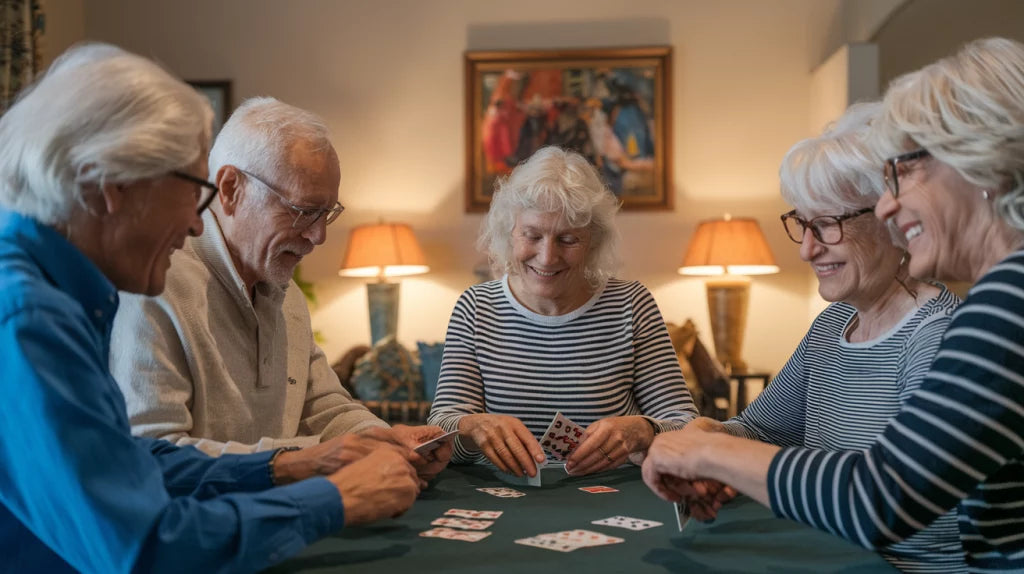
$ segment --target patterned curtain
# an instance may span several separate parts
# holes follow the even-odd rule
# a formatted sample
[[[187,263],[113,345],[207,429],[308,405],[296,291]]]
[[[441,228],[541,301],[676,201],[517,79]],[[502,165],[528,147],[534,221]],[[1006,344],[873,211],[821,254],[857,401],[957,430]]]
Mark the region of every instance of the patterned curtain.
[[[39,0],[0,0],[0,115],[4,112],[20,91],[32,81],[41,68],[40,40],[44,30],[45,21]]]

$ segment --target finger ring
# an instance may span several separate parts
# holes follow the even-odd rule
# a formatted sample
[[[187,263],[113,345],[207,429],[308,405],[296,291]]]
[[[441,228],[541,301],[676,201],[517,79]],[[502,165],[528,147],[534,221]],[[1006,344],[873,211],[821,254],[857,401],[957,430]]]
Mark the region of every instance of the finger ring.
[[[605,450],[600,446],[597,446],[598,450],[603,454],[608,461],[609,462],[613,462],[613,460]]]

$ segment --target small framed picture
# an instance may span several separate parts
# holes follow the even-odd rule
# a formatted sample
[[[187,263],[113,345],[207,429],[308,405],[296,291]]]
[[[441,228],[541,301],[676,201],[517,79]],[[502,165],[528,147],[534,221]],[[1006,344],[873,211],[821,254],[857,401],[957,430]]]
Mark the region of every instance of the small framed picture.
[[[542,146],[553,145],[579,152],[596,166],[609,190],[620,199],[624,210],[672,210],[671,149],[671,48],[666,46],[608,49],[501,52],[469,52],[465,54],[466,109],[466,211],[487,211],[495,183]]]
[[[215,137],[233,109],[231,97],[231,80],[194,81],[186,80],[186,82],[192,86],[198,91],[208,98],[214,113],[212,136]]]

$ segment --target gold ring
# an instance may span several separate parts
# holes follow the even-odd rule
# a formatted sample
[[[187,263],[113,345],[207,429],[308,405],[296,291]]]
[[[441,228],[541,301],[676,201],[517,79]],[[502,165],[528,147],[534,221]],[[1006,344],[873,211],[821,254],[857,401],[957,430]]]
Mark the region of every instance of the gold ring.
[[[600,446],[597,446],[598,450],[603,454],[608,461],[609,462],[613,462],[613,460],[605,450]]]

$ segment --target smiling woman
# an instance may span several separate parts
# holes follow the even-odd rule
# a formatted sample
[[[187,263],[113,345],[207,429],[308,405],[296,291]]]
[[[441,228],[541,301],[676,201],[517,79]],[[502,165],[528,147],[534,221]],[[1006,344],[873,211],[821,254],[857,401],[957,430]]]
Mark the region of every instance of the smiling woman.
[[[619,206],[594,169],[582,156],[556,148],[542,148],[498,185],[478,243],[502,278],[472,287],[458,300],[449,325],[437,393],[429,421],[459,434],[453,460],[466,462],[487,460],[505,471],[533,476],[545,456],[538,441],[557,411],[587,428],[581,444],[568,458],[566,469],[576,475],[608,470],[645,451],[657,432],[680,427],[697,415],[662,318],[650,292],[640,283],[612,278],[618,261],[618,237],[613,218]]]

